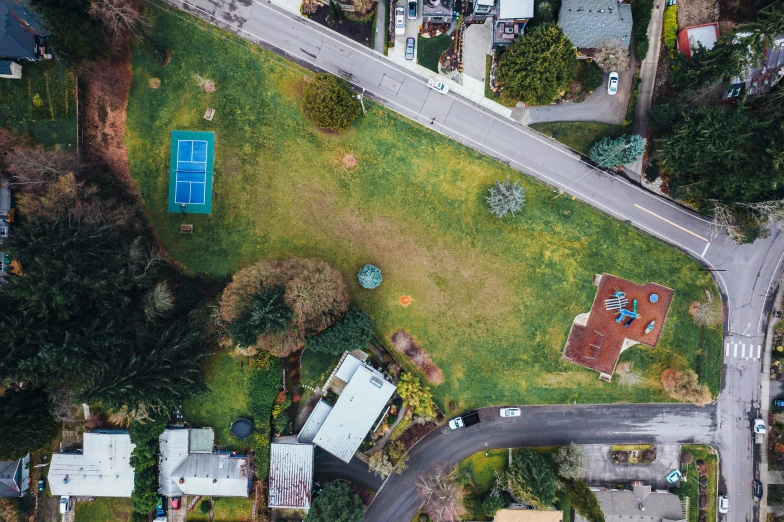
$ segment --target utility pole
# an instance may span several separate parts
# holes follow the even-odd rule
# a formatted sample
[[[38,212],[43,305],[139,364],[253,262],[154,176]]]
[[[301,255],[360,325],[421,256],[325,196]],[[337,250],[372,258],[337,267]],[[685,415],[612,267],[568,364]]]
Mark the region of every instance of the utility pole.
[[[361,94],[357,95],[357,97],[360,102],[362,107],[363,113],[365,115],[367,114],[366,111],[364,104],[363,98],[365,90],[365,88],[363,88]]]

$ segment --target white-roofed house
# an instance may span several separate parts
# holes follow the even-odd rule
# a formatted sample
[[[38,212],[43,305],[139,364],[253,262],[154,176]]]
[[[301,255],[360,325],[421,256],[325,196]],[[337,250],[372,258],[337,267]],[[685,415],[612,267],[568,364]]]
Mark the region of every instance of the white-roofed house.
[[[322,399],[317,404],[309,416],[305,424],[300,431],[297,438],[298,442],[303,443],[312,443],[317,433],[332,410],[332,406]]]
[[[214,431],[210,428],[191,429],[183,428],[167,428],[159,438],[159,494],[169,497],[185,495],[225,497],[248,497],[250,482],[247,456],[235,455],[225,452],[214,452]]]
[[[272,442],[270,453],[270,466],[268,508],[280,511],[285,510],[287,519],[297,513],[303,517],[310,508],[314,457],[314,445],[306,443],[296,443]]]
[[[83,434],[83,453],[53,453],[48,478],[52,496],[120,497],[130,497],[134,486],[134,470],[129,461],[134,447],[127,432],[108,430]]]

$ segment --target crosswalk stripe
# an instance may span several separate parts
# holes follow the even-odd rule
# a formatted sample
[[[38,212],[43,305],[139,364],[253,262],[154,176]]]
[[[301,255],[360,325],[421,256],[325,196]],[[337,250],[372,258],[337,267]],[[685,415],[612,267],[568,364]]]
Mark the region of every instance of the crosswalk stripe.
[[[733,357],[737,357],[737,353],[738,345],[734,343],[733,344],[734,351],[733,352]]]
[[[740,356],[745,357],[745,353],[746,349],[745,351],[746,347],[745,344],[742,344],[742,355]]]
[[[726,344],[725,355],[725,357],[729,357],[730,348],[730,344],[728,341]]]
[[[758,345],[758,349],[757,356],[758,359],[761,358],[761,345]]]

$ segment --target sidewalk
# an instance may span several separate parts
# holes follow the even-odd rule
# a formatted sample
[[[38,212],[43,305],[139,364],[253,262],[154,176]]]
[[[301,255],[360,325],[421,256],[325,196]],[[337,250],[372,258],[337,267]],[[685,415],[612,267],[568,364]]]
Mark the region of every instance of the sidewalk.
[[[387,0],[378,0],[375,27],[375,34],[373,50],[383,55],[385,51],[384,47],[386,31],[389,29],[385,27],[387,4]]]
[[[640,66],[640,76],[641,80],[634,117],[632,133],[645,137],[647,133],[648,120],[647,113],[651,106],[661,46],[661,38],[663,22],[663,14],[666,4],[664,0],[655,0],[653,13],[649,24],[648,31],[649,48],[645,58]],[[643,171],[642,159],[630,165],[629,169],[642,177]]]

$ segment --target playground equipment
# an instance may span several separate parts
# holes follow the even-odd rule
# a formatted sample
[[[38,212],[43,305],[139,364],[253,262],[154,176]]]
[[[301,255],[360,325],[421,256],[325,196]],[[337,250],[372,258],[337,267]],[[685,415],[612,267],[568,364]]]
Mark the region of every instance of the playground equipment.
[[[637,302],[636,298],[633,302],[633,312],[622,308],[618,312],[618,318],[616,319],[616,323],[621,323],[626,320],[631,319],[623,326],[628,327],[634,319],[642,318],[637,311]]]
[[[621,309],[628,304],[628,300],[625,297],[626,293],[616,290],[611,296],[611,298],[605,300],[606,310],[617,310]]]
[[[658,294],[654,293],[651,293],[649,297],[649,301],[652,303],[657,303],[659,298]]]
[[[645,331],[643,332],[646,334],[650,333],[654,328],[655,326],[655,320],[652,320],[646,327]]]

